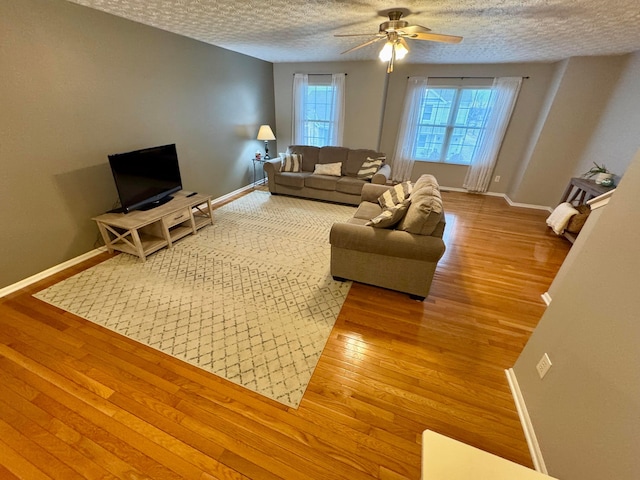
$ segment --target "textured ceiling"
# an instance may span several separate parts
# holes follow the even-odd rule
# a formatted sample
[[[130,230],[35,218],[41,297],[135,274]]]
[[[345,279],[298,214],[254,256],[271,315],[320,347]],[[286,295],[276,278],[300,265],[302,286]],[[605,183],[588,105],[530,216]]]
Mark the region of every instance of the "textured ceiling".
[[[365,41],[370,37],[334,38],[334,34],[361,33],[376,33],[381,22],[388,18],[379,14],[399,7],[408,13],[402,18],[410,23],[430,27],[434,33],[464,36],[464,40],[458,45],[410,40],[410,55],[403,61],[414,63],[490,63],[556,61],[567,57],[621,54],[640,50],[640,0],[444,0],[391,2],[371,0],[244,0],[69,0],[76,3],[274,63],[367,60],[376,59],[380,44],[365,47],[344,55],[340,53]]]

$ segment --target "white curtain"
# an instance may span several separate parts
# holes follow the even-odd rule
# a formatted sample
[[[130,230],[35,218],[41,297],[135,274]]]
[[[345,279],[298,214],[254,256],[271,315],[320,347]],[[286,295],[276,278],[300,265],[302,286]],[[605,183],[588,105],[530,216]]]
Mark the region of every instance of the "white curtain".
[[[332,86],[334,94],[334,100],[332,112],[330,135],[330,141],[329,145],[336,146],[342,146],[343,142],[344,124],[345,87],[345,73],[340,73],[338,74],[332,74]]]
[[[294,76],[293,86],[292,119],[292,144],[297,145],[304,144],[305,140],[304,139],[305,126],[304,121],[304,100],[309,81],[308,75],[296,73]]]
[[[417,129],[419,117],[423,96],[426,94],[428,77],[409,77],[404,103],[402,119],[399,127],[394,157],[392,163],[392,180],[396,182],[402,182],[410,179],[414,163],[413,155],[415,144],[417,137]]]
[[[487,120],[485,129],[477,151],[472,160],[463,184],[464,188],[471,192],[480,193],[487,191],[495,164],[519,91],[522,81],[522,77],[503,77],[494,79],[490,101],[491,109]]]

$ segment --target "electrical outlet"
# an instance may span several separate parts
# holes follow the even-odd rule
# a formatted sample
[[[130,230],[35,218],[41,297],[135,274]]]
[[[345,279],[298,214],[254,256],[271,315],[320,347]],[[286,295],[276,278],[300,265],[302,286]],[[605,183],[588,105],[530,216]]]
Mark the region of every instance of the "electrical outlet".
[[[547,353],[545,353],[542,357],[541,359],[536,366],[536,368],[541,379],[545,376],[551,367],[552,363]]]
[[[501,177],[502,176],[499,175],[495,176],[494,182],[496,182],[496,183],[500,181]]]

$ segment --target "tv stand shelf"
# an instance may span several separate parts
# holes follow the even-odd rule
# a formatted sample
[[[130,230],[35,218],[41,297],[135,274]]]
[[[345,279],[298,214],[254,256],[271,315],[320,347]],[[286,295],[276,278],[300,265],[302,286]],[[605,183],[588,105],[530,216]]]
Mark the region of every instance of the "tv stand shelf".
[[[198,229],[213,223],[213,212],[211,202],[211,196],[199,194],[187,196],[187,192],[181,191],[175,194],[173,199],[162,205],[147,211],[137,210],[127,214],[121,213],[107,213],[93,218],[97,224],[109,253],[119,251],[139,256],[141,260],[145,262],[147,256],[165,247],[170,248],[174,242],[190,234],[195,234]]]

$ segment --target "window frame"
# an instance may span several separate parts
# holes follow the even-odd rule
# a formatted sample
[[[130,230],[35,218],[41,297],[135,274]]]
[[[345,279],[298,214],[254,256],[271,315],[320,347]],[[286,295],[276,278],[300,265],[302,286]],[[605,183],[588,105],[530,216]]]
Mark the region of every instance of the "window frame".
[[[475,129],[479,131],[479,138],[486,129],[484,125],[489,114],[487,109],[485,113],[482,127],[470,127],[466,125],[456,125],[455,122],[458,113],[464,90],[492,90],[492,79],[461,79],[430,79],[423,94],[423,102],[426,101],[428,90],[446,89],[455,90],[454,96],[447,120],[446,124],[442,125],[435,123],[422,123],[419,116],[416,122],[415,129],[416,132],[411,155],[414,161],[419,162],[432,163],[446,165],[452,165],[469,166],[472,162],[471,158],[469,162],[451,161],[447,160],[447,154],[452,145],[451,142],[455,128]],[[428,159],[419,157],[416,153],[419,147],[418,142],[418,137],[421,127],[434,128],[444,128],[445,132],[439,159]]]
[[[331,112],[336,108],[335,100],[336,94],[336,88],[332,86],[331,75],[317,75],[309,74],[308,79],[308,84],[303,95],[305,99],[303,118],[303,145],[322,146],[330,145],[330,135],[331,129],[336,122],[331,120],[331,118],[325,119],[307,119],[307,114],[311,106],[315,106],[317,111],[318,102],[309,103],[307,99],[312,88],[316,89],[322,87],[328,90],[327,95],[331,95],[331,102],[327,102],[323,105],[329,106],[328,111]],[[308,135],[310,129],[309,125],[313,123],[322,124],[325,128],[325,132],[328,137],[324,139],[326,143],[321,145],[310,141],[312,139],[316,139],[320,140],[320,137],[312,137]],[[313,96],[317,96],[316,92]],[[329,117],[334,116],[330,114]]]

